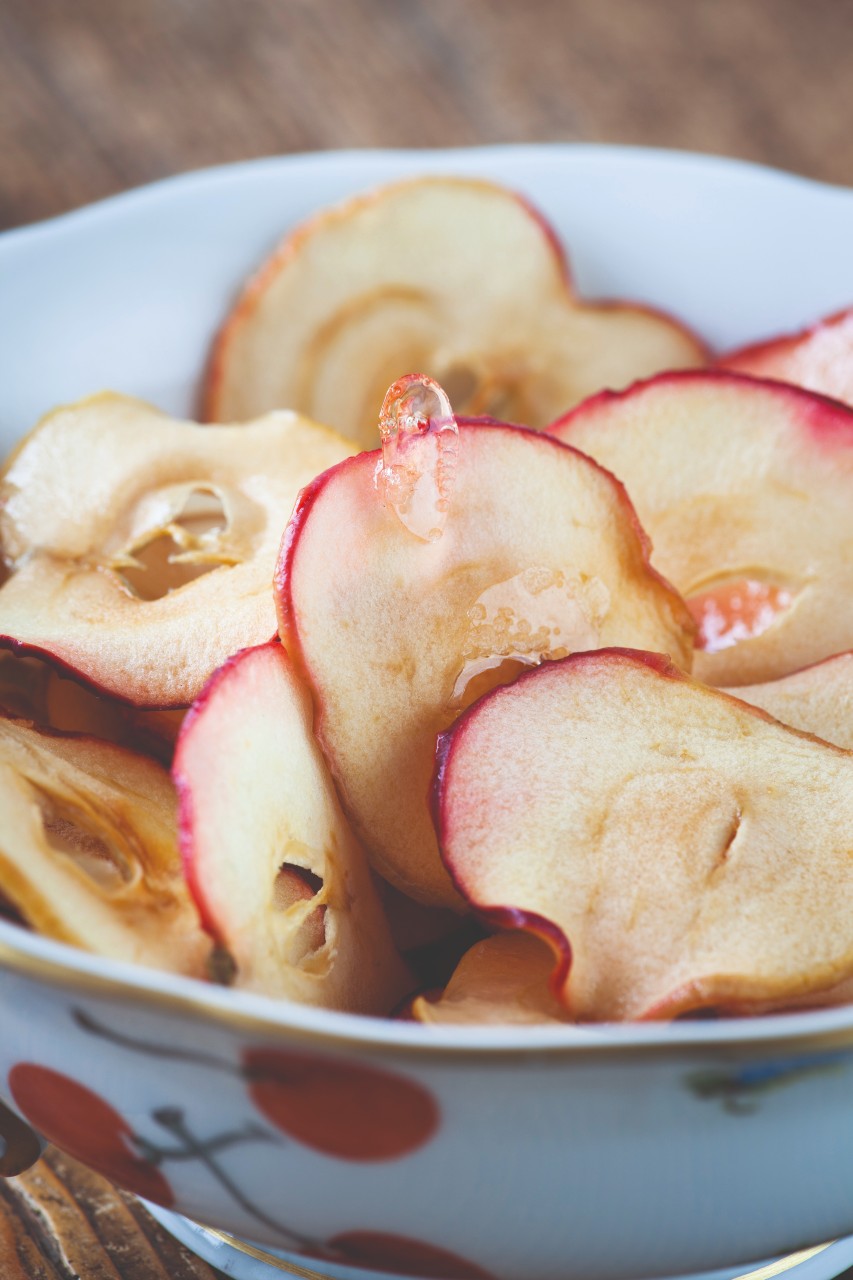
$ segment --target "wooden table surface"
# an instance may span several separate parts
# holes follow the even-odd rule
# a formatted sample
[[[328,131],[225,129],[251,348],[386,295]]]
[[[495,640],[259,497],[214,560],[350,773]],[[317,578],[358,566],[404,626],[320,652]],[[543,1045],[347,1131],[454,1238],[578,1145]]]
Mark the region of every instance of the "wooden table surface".
[[[191,168],[273,153],[351,146],[432,146],[559,140],[629,143],[719,152],[853,186],[853,4],[845,0],[456,0],[73,0],[0,0],[0,229],[45,218],[129,187]],[[64,1156],[52,1151],[33,1170],[0,1183],[0,1276],[5,1280],[209,1280],[215,1273],[185,1253],[132,1201]]]

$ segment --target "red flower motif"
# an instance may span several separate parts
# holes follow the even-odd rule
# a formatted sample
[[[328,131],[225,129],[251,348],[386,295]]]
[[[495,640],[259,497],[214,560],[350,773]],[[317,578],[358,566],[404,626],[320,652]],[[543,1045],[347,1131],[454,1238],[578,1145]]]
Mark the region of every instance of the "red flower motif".
[[[424,1087],[405,1077],[356,1063],[259,1047],[244,1052],[244,1071],[253,1102],[273,1125],[305,1145],[333,1157],[358,1161],[392,1160],[406,1155],[428,1142],[439,1126],[439,1109],[433,1097]]]
[[[33,1063],[18,1063],[10,1071],[9,1088],[16,1104],[36,1129],[58,1147],[128,1190],[167,1207],[174,1203],[171,1187],[159,1169],[134,1152],[131,1145],[133,1131],[119,1113],[86,1086],[54,1070]]]
[[[488,1273],[481,1268],[442,1248],[405,1237],[371,1231],[350,1231],[335,1237],[329,1244],[337,1255],[353,1265],[391,1273],[437,1280],[492,1280]]]

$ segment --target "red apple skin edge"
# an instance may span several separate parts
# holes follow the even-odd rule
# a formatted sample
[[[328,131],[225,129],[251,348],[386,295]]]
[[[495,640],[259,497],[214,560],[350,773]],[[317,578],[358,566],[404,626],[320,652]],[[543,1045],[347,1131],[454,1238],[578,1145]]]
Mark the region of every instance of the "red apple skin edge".
[[[155,704],[139,703],[132,698],[112,691],[82,673],[71,663],[51,652],[45,650],[36,645],[23,643],[11,636],[0,634],[0,649],[5,649],[23,658],[34,657],[43,661],[59,674],[107,701],[147,711],[165,710],[184,710],[188,705],[183,702],[175,702]]]
[[[178,844],[181,854],[183,873],[192,897],[198,911],[202,927],[218,944],[223,941],[219,928],[209,910],[203,884],[198,880],[196,859],[189,853],[193,846],[196,827],[192,801],[192,789],[185,783],[182,762],[181,746],[193,724],[217,689],[220,683],[248,650],[241,650],[227,659],[209,678],[198,697],[191,706],[181,726],[176,743],[172,771],[172,776],[178,799]],[[252,648],[279,648],[279,639],[273,639],[264,646],[252,646]]]
[[[315,735],[323,744],[323,711],[313,693],[313,687],[299,639],[298,627],[295,623],[290,587],[292,560],[302,527],[315,501],[331,477],[346,468],[364,464],[365,457],[372,457],[378,462],[381,458],[381,449],[365,454],[359,454],[344,459],[316,477],[299,493],[290,519],[283,533],[273,584],[280,638],[292,660],[312,691],[315,714]],[[472,417],[460,416],[456,420],[461,429],[505,430],[532,436],[538,441],[549,440],[557,447],[568,449],[586,462],[591,462],[610,478],[617,492],[625,514],[641,546],[644,564],[650,574],[669,591],[677,594],[672,584],[651,565],[652,543],[641,523],[625,486],[615,475],[571,444],[548,435],[558,423],[553,424],[544,432],[518,425],[501,422],[488,416]],[[560,418],[559,424],[568,419]]]
[[[545,429],[545,434],[552,434],[565,443],[564,432],[570,430],[575,418],[588,415],[600,406],[624,399],[642,387],[688,384],[762,386],[779,396],[791,398],[796,405],[800,421],[817,443],[831,449],[838,438],[853,438],[853,410],[849,405],[825,395],[773,379],[725,369],[712,368],[695,370],[675,370],[639,380],[621,391],[603,391],[595,394],[557,419]]]
[[[757,365],[762,377],[777,377],[783,381],[788,381],[786,366],[792,355],[807,355],[812,344],[818,345],[826,333],[849,328],[851,345],[851,365],[850,380],[853,384],[853,307],[837,311],[793,333],[782,334],[724,353],[715,360],[714,367],[731,372],[749,372],[752,366]]]
[[[503,929],[523,929],[535,934],[551,947],[555,955],[555,967],[549,978],[549,987],[556,999],[560,1000],[571,970],[572,951],[569,939],[555,923],[535,913],[521,909],[473,901],[459,882],[451,862],[445,855],[446,814],[445,809],[445,782],[456,744],[462,740],[471,718],[485,701],[502,697],[521,682],[533,678],[542,667],[534,667],[517,677],[511,685],[498,687],[486,693],[463,712],[453,726],[438,736],[436,747],[436,761],[430,797],[431,811],[442,861],[455,887],[479,918],[488,924]],[[552,665],[579,664],[589,660],[599,660],[602,655],[624,656],[634,662],[641,661],[662,677],[685,682],[691,680],[673,664],[667,655],[618,647],[579,652],[557,660]],[[670,1020],[672,1016],[671,1000],[665,1008],[648,1010],[641,1021]],[[764,711],[745,703],[759,717],[773,723],[775,719]]]
[[[288,235],[248,281],[214,339],[201,383],[199,418],[200,422],[215,422],[222,379],[223,360],[233,332],[250,317],[272,281],[294,256],[298,255],[304,242],[335,210],[328,206],[303,222]],[[550,248],[567,293],[586,307],[609,311],[628,310],[642,312],[654,318],[665,320],[685,333],[695,345],[700,356],[710,362],[712,354],[706,342],[689,326],[663,309],[646,304],[614,300],[596,301],[581,297],[576,293],[568,257],[556,231],[541,212],[527,198],[516,192],[509,192],[540,228]],[[343,212],[372,204],[382,188],[353,197],[337,207]],[[417,177],[390,185],[417,185],[422,179]],[[493,186],[490,181],[482,185]]]

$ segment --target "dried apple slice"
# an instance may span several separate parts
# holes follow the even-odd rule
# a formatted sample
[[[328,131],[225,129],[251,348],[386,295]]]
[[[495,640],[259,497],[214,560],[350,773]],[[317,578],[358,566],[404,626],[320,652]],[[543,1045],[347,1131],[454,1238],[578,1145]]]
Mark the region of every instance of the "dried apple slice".
[[[430,1024],[519,1024],[523,1025],[567,1022],[568,1012],[550,991],[549,982],[554,966],[553,951],[539,939],[528,933],[519,931],[490,937],[477,943],[465,953],[443,992],[436,998],[420,996],[411,1002],[410,1015],[413,1020]]]
[[[480,701],[441,741],[436,788],[437,821],[444,858],[460,890],[475,908],[496,921],[528,929],[549,941],[559,958],[557,977],[569,1014],[581,1020],[660,1019],[709,1006],[733,1012],[792,1006],[850,980],[853,969],[853,754],[781,725],[761,711],[691,680],[660,655],[613,650],[582,654],[542,668]]]
[[[412,368],[422,369],[445,385],[458,412],[490,415],[540,428],[598,388],[620,386],[663,369],[705,364],[705,348],[685,327],[647,307],[612,303],[597,305],[581,302],[573,292],[566,262],[553,231],[522,197],[488,181],[430,176],[385,187],[328,209],[295,230],[249,283],[220,332],[211,355],[204,404],[204,417],[216,421],[244,420],[277,407],[289,407],[331,425],[365,449],[377,445],[376,408],[387,386]]]
[[[718,367],[755,376],[780,380],[853,404],[853,307],[830,316],[801,332],[760,342],[722,356],[717,363]]]
[[[853,646],[853,560],[848,549],[853,537],[853,410],[797,388],[730,373],[688,372],[658,377],[623,394],[594,397],[552,427],[554,436],[587,452],[624,481],[653,544],[655,565],[675,584],[696,614],[700,647],[693,666],[697,677],[711,684],[733,686],[768,681]]]
[[[733,688],[730,692],[747,703],[763,709],[778,720],[799,730],[812,734],[847,750],[853,750],[853,653],[845,652],[774,681]]]
[[[395,949],[365,855],[346,826],[312,730],[311,698],[297,680],[282,647],[277,642],[239,653],[217,672],[189,714],[179,739],[173,771],[180,799],[181,846],[188,882],[207,928],[236,961],[236,985],[309,1004],[365,1013],[387,1013],[411,987],[411,977]]]
[[[291,413],[278,413],[246,426],[213,428],[175,421],[136,400],[105,394],[49,414],[19,446],[0,477],[0,546],[11,575],[0,590],[0,643],[51,657],[97,687],[139,706],[180,707],[192,701],[209,675],[231,652],[275,635],[275,613],[269,589],[282,530],[301,486],[352,450],[336,435]]]
[[[175,795],[168,773],[155,762],[116,745],[91,738],[39,731],[26,721],[0,718],[0,890],[26,920],[39,932],[105,956],[202,977],[211,947],[183,879],[177,844]]]
[[[170,760],[186,708],[164,710],[137,708],[96,692],[89,686],[54,668],[49,662],[37,657],[25,657],[8,650],[0,650],[0,713],[30,720],[39,728],[57,730],[66,734],[80,734],[114,742],[154,757],[166,765]]]
[[[378,454],[367,452],[332,469],[303,491],[284,539],[276,580],[281,638],[316,694],[317,731],[348,813],[381,874],[420,902],[459,908],[459,900],[439,859],[427,803],[436,735],[484,688],[508,679],[526,666],[579,649],[621,642],[668,650],[679,663],[690,665],[693,626],[682,600],[649,566],[646,542],[623,487],[592,461],[547,436],[501,424],[461,423],[455,445],[455,488],[444,531],[435,541],[425,541],[404,526],[393,506],[385,506],[375,484]]]

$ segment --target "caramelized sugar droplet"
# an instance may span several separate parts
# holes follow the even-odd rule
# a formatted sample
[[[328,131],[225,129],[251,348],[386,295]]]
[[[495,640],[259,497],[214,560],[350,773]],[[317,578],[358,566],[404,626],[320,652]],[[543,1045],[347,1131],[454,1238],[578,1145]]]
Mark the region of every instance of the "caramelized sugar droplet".
[[[599,646],[602,625],[610,606],[610,593],[601,579],[569,575],[562,570],[540,566],[532,566],[504,581],[494,584],[481,594],[467,612],[468,624],[462,651],[463,665],[453,688],[452,707],[465,707],[492,687],[511,682],[523,668]]]
[[[381,410],[379,425],[383,457],[376,470],[375,483],[382,500],[393,509],[406,529],[420,539],[430,542],[440,537],[446,523],[454,485],[458,450],[458,428],[448,397],[439,384],[425,375],[407,375],[389,387]]]

